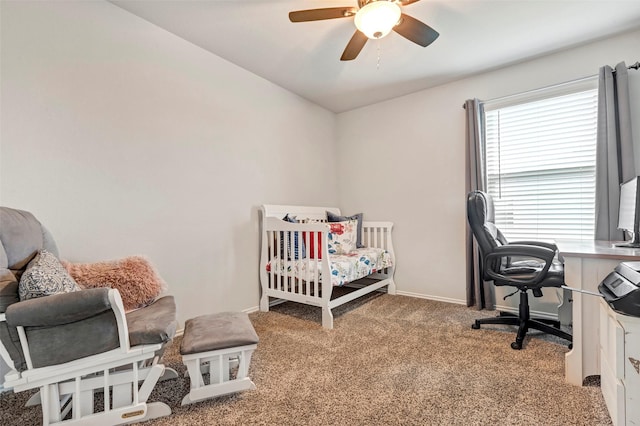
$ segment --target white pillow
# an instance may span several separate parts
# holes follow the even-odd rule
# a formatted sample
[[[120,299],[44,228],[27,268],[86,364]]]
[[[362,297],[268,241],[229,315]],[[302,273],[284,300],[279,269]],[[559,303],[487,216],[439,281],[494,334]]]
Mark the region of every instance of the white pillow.
[[[65,293],[82,290],[62,265],[55,255],[43,249],[39,251],[36,255],[29,263],[20,280],[19,287],[19,292],[20,300],[24,300],[62,293]]]
[[[348,220],[350,221],[336,222],[329,222],[330,230],[328,237],[328,251],[330,255],[334,254],[341,255],[349,254],[356,249],[357,227],[357,220]]]

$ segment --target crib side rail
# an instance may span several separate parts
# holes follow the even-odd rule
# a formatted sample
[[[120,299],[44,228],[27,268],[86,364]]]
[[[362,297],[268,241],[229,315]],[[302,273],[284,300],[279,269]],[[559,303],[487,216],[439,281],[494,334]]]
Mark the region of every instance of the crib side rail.
[[[378,271],[378,272],[369,276],[372,278],[378,278],[388,282],[388,293],[392,294],[396,294],[396,288],[393,279],[395,271],[396,259],[392,239],[392,234],[393,222],[374,222],[370,221],[363,223],[362,238],[362,242],[365,247],[372,247],[385,249],[389,254],[391,258],[392,266]]]
[[[320,282],[320,270],[330,270],[329,261],[327,236],[330,228],[326,223],[292,223],[283,221],[277,218],[266,217],[263,222],[262,245],[260,272],[262,291],[273,297],[280,297],[286,299],[319,306],[324,291]],[[322,267],[317,259],[321,259]]]
[[[263,222],[263,231],[311,231],[309,232],[317,231],[323,231],[327,232],[329,228],[328,227],[327,223],[316,222],[310,223],[297,223],[287,222],[282,220],[275,217],[266,217]]]
[[[363,222],[362,237],[362,242],[365,247],[371,247],[382,248],[388,251],[395,262],[395,257],[392,240],[392,233],[393,223],[384,221],[366,221]]]
[[[280,219],[287,215],[291,217],[296,217],[298,220],[303,219],[310,219],[326,221],[326,212],[330,211],[336,215],[340,215],[340,209],[335,207],[300,206],[284,205],[262,205],[261,208],[263,218],[271,217]]]

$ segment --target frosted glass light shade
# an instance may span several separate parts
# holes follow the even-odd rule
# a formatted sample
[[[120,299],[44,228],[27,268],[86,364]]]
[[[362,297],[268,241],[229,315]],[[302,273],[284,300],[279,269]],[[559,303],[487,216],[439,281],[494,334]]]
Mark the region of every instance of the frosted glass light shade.
[[[395,2],[386,0],[371,1],[356,12],[355,19],[355,24],[358,30],[371,39],[378,39],[387,35],[399,21],[401,14],[400,7]]]

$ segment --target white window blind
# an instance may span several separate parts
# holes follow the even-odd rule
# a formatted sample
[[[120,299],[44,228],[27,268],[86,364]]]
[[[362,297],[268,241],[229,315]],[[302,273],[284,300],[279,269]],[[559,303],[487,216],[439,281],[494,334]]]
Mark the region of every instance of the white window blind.
[[[595,198],[595,168],[597,121],[597,89],[591,89],[559,96],[555,93],[546,98],[493,109],[485,107],[485,151],[487,191],[494,197],[496,224],[509,240],[532,239],[594,239]]]

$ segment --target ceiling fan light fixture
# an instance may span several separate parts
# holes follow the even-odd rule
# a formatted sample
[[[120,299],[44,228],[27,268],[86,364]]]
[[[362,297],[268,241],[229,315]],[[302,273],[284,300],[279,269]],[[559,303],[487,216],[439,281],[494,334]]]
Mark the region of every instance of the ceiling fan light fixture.
[[[357,11],[355,18],[355,24],[358,30],[371,39],[378,39],[387,35],[399,21],[401,16],[401,11],[400,7],[395,1],[381,0],[377,0],[368,3]]]

